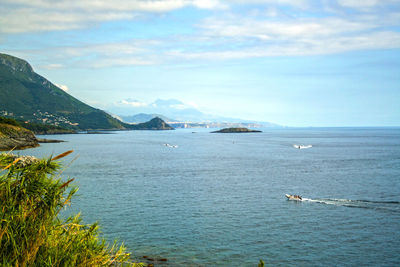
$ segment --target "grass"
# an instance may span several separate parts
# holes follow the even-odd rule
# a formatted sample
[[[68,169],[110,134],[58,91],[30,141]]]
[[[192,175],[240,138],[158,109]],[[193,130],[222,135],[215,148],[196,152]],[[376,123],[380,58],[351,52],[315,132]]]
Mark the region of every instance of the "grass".
[[[71,199],[79,188],[70,185],[73,180],[63,181],[59,178],[60,164],[56,161],[72,152],[68,151],[54,158],[42,159],[26,156],[19,157],[15,155],[4,153],[0,154],[0,266],[133,266],[137,267],[145,265],[138,263],[134,263],[129,260],[130,256],[122,245],[108,245],[104,239],[100,238],[97,224],[88,225],[82,224],[79,214],[63,220],[58,217],[59,212],[70,204]]]

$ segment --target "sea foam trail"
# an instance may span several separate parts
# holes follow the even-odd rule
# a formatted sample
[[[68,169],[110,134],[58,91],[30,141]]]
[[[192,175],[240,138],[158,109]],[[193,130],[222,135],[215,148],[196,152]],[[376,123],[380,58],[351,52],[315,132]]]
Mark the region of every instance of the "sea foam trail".
[[[293,147],[297,149],[307,149],[312,147],[312,145],[300,145],[294,144]]]
[[[323,204],[331,205],[348,207],[355,208],[382,210],[396,212],[400,212],[400,201],[385,201],[363,200],[340,199],[332,198],[314,199],[308,198],[304,198],[301,200],[305,201]]]

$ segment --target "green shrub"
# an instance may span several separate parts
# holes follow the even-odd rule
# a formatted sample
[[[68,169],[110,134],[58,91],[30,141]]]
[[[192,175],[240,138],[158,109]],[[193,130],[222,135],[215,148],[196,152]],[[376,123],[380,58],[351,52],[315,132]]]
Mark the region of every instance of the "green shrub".
[[[105,243],[104,239],[98,238],[98,224],[88,225],[81,224],[79,214],[62,221],[57,214],[69,203],[77,188],[70,185],[73,179],[64,182],[58,177],[60,166],[58,162],[54,161],[72,152],[72,150],[52,159],[37,159],[33,157],[25,156],[20,157],[4,153],[0,154],[0,266],[143,266],[143,264],[130,262],[128,254],[123,246],[114,245],[110,246]]]
[[[20,126],[20,125],[15,119],[11,118],[1,117],[0,115],[0,123],[2,123],[16,126]]]

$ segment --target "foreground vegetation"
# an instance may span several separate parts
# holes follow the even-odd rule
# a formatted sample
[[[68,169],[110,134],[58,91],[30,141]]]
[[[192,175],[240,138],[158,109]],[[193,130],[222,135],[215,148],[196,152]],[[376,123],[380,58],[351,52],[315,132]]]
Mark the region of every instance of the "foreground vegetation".
[[[27,156],[20,156],[4,153],[0,154],[0,266],[137,266],[143,266],[143,264],[129,262],[129,254],[125,252],[125,248],[115,243],[111,246],[106,244],[105,240],[99,237],[97,224],[87,225],[82,224],[79,214],[63,220],[58,216],[61,210],[69,204],[73,196],[77,191],[76,187],[71,186],[72,179],[63,182],[59,177],[60,164],[56,161],[73,151],[69,151],[56,157],[47,159],[39,159]]]

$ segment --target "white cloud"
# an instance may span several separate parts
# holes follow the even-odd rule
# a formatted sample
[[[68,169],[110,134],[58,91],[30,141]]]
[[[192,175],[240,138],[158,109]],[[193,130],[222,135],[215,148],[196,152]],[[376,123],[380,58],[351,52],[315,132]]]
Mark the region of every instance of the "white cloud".
[[[193,102],[188,102],[186,103],[189,107],[193,108],[198,109],[199,107],[197,103]]]
[[[110,21],[125,20],[131,20],[137,17],[141,13],[162,13],[190,6],[202,9],[207,9],[220,8],[225,7],[219,1],[213,0],[155,0],[151,1],[135,0],[118,0],[114,1],[102,0],[62,0],[58,1],[46,0],[3,0],[0,9],[1,16],[0,19],[0,32],[7,33],[15,33],[68,30],[78,29],[90,26],[95,23]]]
[[[0,9],[2,15],[0,18],[0,32],[7,33],[39,32],[42,31],[54,31],[78,29],[95,23],[107,21],[132,19],[137,15],[125,12],[112,12],[108,11],[98,12],[83,12],[71,10],[65,10],[49,9],[39,10],[31,7],[25,8],[26,7],[18,9],[4,8]]]
[[[168,52],[171,57],[180,57],[188,60],[211,59],[221,59],[219,60],[253,57],[286,56],[291,56],[325,54],[339,53],[348,51],[374,49],[400,48],[400,32],[393,30],[392,26],[399,26],[400,13],[392,12],[384,18],[374,14],[356,15],[349,17],[339,17],[283,18],[279,20],[266,18],[231,15],[225,17],[211,18],[206,19],[199,27],[203,29],[202,34],[209,40],[217,41],[226,44],[207,51],[193,51],[176,49]]]
[[[265,9],[270,15],[277,16],[279,13],[278,8],[286,5],[298,10],[289,15],[298,16],[297,12],[319,7],[323,10],[336,5],[345,8],[352,8],[373,10],[373,8],[394,5],[398,6],[398,0],[338,0],[332,1],[296,0],[154,0],[150,1],[144,0],[117,0],[113,1],[103,0],[61,0],[57,1],[47,0],[2,0],[2,5],[0,8],[0,32],[7,33],[15,33],[70,30],[88,27],[101,22],[124,20],[132,20],[144,13],[163,13],[192,6],[201,9],[227,9],[236,5],[243,6],[249,6],[254,5],[259,9]]]
[[[214,8],[223,9],[228,8],[228,5],[226,4],[221,3],[220,1],[212,0],[193,0],[193,6],[194,6],[201,9],[216,9]]]
[[[179,110],[183,110],[187,108],[187,106],[183,104],[178,104],[180,105],[172,105],[169,107],[175,109]]]
[[[369,8],[373,7],[386,5],[391,4],[398,3],[398,0],[337,0],[338,4],[344,7],[359,8]]]
[[[339,53],[351,51],[381,49],[400,48],[400,33],[382,32],[369,34],[361,35],[354,37],[344,37],[317,39],[305,39],[293,41],[285,43],[253,46],[245,49],[235,50],[227,50],[200,52],[188,52],[176,51],[171,53],[174,57],[189,60],[224,60],[250,58],[261,57],[290,56],[300,56],[319,55]]]
[[[128,106],[137,108],[138,107],[146,107],[149,105],[145,103],[138,100],[132,99],[126,99],[118,102],[117,103],[118,106]]]
[[[36,68],[50,70],[75,67],[84,68],[103,68],[113,66],[147,65],[162,64],[162,57],[159,51],[160,41],[152,40],[137,40],[133,39],[118,43],[114,42],[99,44],[91,44],[76,46],[68,46],[46,47],[45,49],[15,50],[2,51],[29,60]],[[40,59],[38,64],[34,64],[37,59]]]
[[[274,5],[293,6],[293,7],[302,8],[309,8],[313,0],[226,0],[226,2],[244,4],[261,4],[269,6]]]
[[[56,69],[60,69],[64,67],[64,65],[62,64],[48,64],[40,66],[45,69],[52,70]]]
[[[74,29],[104,21],[134,19],[139,12],[164,12],[188,6],[206,9],[220,9],[217,15],[205,19],[192,26],[190,34],[182,35],[174,34],[138,39],[128,39],[123,41],[94,44],[77,43],[66,46],[60,45],[33,50],[8,51],[28,59],[33,56],[40,58],[38,66],[48,69],[73,67],[90,68],[104,68],[112,66],[138,66],[179,63],[186,61],[217,60],[224,60],[256,57],[289,56],[328,54],[359,50],[400,48],[399,30],[400,22],[400,12],[395,9],[382,13],[372,7],[393,4],[393,0],[377,1],[373,0],[359,1],[345,0],[327,1],[321,1],[318,5],[337,6],[335,11],[327,11],[321,7],[326,13],[303,11],[313,2],[308,0],[293,1],[285,0],[222,0],[218,1],[206,0],[126,1],[105,1],[101,0],[89,1],[58,1],[52,4],[47,0],[8,0],[4,3],[15,3],[0,8],[0,13],[6,14],[0,17],[0,31],[17,33],[30,31]],[[340,8],[360,6],[360,11],[352,12],[352,16],[337,12]],[[232,5],[245,6],[244,11],[240,9],[222,9]],[[290,6],[294,14],[287,14],[287,8],[281,5]],[[363,7],[371,7],[367,10],[361,9]],[[3,12],[9,9],[13,12]]]
[[[309,37],[313,38],[318,37],[347,34],[373,29],[380,26],[377,22],[369,18],[365,19],[361,18],[357,20],[338,18],[319,18],[279,20],[262,20],[251,18],[245,18],[236,16],[225,18],[212,18],[205,20],[201,26],[206,32],[205,34],[215,37],[250,38],[254,38],[262,40],[270,40],[274,41]]]
[[[169,100],[170,104],[167,104],[166,107],[169,108],[175,109],[177,110],[194,109],[198,108],[198,105],[193,102],[191,102],[185,103],[178,100],[172,99]]]
[[[102,11],[106,10],[111,11],[135,11],[158,12],[165,12],[184,7],[184,6],[192,4],[193,1],[183,0],[154,0],[150,1],[136,0],[116,0],[112,1],[102,0],[62,0],[58,1],[46,0],[5,0],[4,2],[15,5],[32,7],[44,9],[71,10],[75,10],[94,11],[98,10]]]
[[[117,102],[112,105],[115,107],[127,109],[150,113],[159,113],[161,114],[166,111],[171,111],[176,110],[174,111],[191,110],[199,108],[194,102],[185,103],[179,100],[175,99],[158,99],[151,103],[146,103],[136,99],[129,98]]]
[[[70,91],[69,90],[68,86],[64,85],[60,85],[55,83],[55,85],[61,89],[66,92]]]

